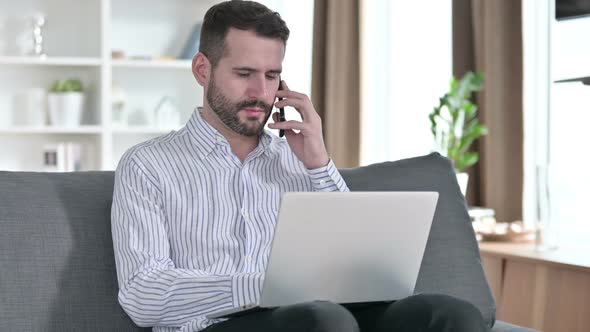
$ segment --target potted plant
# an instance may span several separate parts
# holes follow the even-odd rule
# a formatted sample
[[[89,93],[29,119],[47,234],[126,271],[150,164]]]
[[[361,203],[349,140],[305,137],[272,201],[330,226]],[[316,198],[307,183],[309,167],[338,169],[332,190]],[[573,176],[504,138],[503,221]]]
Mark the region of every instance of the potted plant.
[[[71,127],[80,125],[83,109],[84,101],[83,86],[80,80],[76,79],[67,79],[54,81],[49,88],[48,99],[49,116],[50,124],[57,126]]]
[[[452,78],[450,84],[450,90],[439,99],[439,103],[430,115],[431,131],[434,137],[437,152],[451,160],[453,164],[462,193],[466,194],[468,175],[464,170],[477,163],[479,159],[479,153],[468,150],[473,142],[488,132],[488,128],[479,122],[477,116],[477,106],[471,102],[472,93],[481,90],[484,76],[480,73],[467,72],[460,80]]]

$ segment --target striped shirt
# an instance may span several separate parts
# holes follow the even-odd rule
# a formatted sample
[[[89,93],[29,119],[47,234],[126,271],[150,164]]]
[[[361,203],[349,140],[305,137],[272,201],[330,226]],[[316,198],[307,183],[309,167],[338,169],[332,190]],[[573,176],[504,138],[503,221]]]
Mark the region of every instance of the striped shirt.
[[[120,161],[116,173],[112,212],[112,230],[119,288],[118,300],[122,307],[137,325],[154,327],[154,331],[198,331],[220,320],[209,320],[204,315],[254,302],[258,299],[269,257],[270,248],[282,193],[297,191],[349,191],[332,160],[325,168],[307,170],[291,151],[286,141],[266,130],[260,137],[258,145],[242,163],[232,152],[226,139],[202,118],[199,110],[195,110],[189,121],[182,129],[137,145],[126,152]]]

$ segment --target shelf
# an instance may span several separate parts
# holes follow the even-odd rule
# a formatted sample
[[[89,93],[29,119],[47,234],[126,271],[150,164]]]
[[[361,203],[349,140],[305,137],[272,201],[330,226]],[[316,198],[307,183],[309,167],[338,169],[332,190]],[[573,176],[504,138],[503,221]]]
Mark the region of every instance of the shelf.
[[[143,126],[131,126],[127,127],[113,127],[113,134],[166,134],[172,131],[178,130],[180,128],[163,128]]]
[[[99,58],[81,57],[49,57],[43,58],[28,56],[0,56],[0,65],[29,65],[52,66],[100,66],[102,62]]]
[[[44,58],[24,56],[0,56],[0,65],[29,65],[52,66],[99,66],[103,63],[100,58],[78,57],[50,57]],[[187,69],[191,69],[191,60],[122,60],[116,59],[112,61],[112,67],[133,68],[166,68]]]
[[[130,60],[113,59],[112,62],[112,67],[131,68],[163,68],[186,69],[190,69],[192,64],[191,60]]]
[[[0,128],[0,134],[101,134],[101,126],[93,125],[84,125],[86,126],[72,127],[64,127],[42,126],[13,126],[4,128]]]

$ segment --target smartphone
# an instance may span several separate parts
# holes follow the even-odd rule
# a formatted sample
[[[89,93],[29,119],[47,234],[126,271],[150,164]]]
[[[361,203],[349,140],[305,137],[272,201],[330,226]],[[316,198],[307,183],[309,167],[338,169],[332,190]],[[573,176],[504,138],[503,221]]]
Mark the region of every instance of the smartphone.
[[[284,108],[282,107],[280,108],[279,109],[279,122],[281,122],[286,121]],[[283,90],[281,77],[279,77],[279,86],[278,90]],[[280,129],[279,132],[279,137],[283,137],[284,135],[285,134],[283,129]],[[278,101],[280,101],[284,99],[278,96]]]

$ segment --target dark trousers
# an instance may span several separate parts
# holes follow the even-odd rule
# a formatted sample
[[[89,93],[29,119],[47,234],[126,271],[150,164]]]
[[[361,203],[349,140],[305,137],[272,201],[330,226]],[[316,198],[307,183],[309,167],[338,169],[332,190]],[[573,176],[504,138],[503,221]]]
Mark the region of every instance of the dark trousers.
[[[312,302],[277,308],[248,314],[215,324],[204,330],[208,332],[232,332],[236,331],[285,332],[305,331],[322,332],[433,332],[478,332],[489,331],[479,310],[468,302],[447,295],[430,295],[423,294],[413,296],[394,302],[385,302],[365,304],[341,305],[323,301]]]

